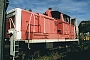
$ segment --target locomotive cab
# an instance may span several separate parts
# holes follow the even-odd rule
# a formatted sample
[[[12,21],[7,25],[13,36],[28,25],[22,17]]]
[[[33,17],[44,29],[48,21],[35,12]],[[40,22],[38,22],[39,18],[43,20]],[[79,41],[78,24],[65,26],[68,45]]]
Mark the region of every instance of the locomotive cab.
[[[61,12],[57,11],[52,11],[51,13],[52,17],[56,19],[60,19],[60,16]]]
[[[69,16],[58,11],[52,11],[51,13],[52,17],[56,19],[56,20],[60,20],[60,19],[65,21],[66,22],[70,23],[70,16]]]

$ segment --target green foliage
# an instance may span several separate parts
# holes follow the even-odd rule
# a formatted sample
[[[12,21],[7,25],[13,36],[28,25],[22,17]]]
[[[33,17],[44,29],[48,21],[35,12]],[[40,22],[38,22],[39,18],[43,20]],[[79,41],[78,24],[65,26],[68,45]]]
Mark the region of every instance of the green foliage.
[[[58,59],[66,56],[64,53],[52,52],[48,55],[46,55],[36,58],[32,58],[32,60],[57,60]]]

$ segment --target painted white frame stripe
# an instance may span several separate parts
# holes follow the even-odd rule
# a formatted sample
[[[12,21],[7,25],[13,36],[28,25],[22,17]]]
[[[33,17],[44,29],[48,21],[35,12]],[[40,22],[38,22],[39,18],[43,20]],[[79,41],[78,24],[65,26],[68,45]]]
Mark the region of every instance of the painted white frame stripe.
[[[34,40],[30,40],[29,43],[40,43],[53,42],[70,42],[77,41],[78,42],[80,40],[76,39],[65,39],[67,40],[63,39],[32,39]],[[28,40],[24,40],[26,44],[27,42],[28,44]]]

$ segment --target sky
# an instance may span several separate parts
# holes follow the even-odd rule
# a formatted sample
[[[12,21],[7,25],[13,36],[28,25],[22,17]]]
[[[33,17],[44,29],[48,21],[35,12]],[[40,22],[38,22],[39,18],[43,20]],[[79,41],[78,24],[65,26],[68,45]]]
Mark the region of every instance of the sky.
[[[9,0],[9,7],[8,5],[7,11],[8,11],[16,7],[29,10],[29,9],[33,9],[31,10],[36,13],[37,12],[42,14],[43,13],[50,7],[54,10],[52,11],[59,11],[70,16],[72,18],[76,18],[78,22],[78,26],[81,21],[90,20],[90,0]]]

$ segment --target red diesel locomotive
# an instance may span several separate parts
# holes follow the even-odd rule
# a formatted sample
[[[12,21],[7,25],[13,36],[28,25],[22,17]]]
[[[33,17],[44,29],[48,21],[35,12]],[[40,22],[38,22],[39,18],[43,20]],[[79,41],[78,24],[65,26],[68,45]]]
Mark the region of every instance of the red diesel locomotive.
[[[13,57],[17,55],[17,52],[18,54],[21,50],[19,49],[21,48],[23,52],[24,50],[24,52],[28,50],[26,49],[34,50],[38,48],[39,49],[46,48],[44,47],[48,48],[52,48],[56,46],[57,45],[61,46],[59,45],[63,43],[68,43],[79,42],[78,37],[77,39],[78,33],[78,28],[76,19],[70,19],[70,16],[69,16],[58,11],[52,11],[51,13],[52,17],[47,16],[39,13],[34,13],[20,8],[16,8],[14,9],[13,9],[8,12],[7,11],[6,22],[6,38],[5,36],[6,40],[5,38],[6,42],[9,38],[10,44],[10,55],[14,56]]]

